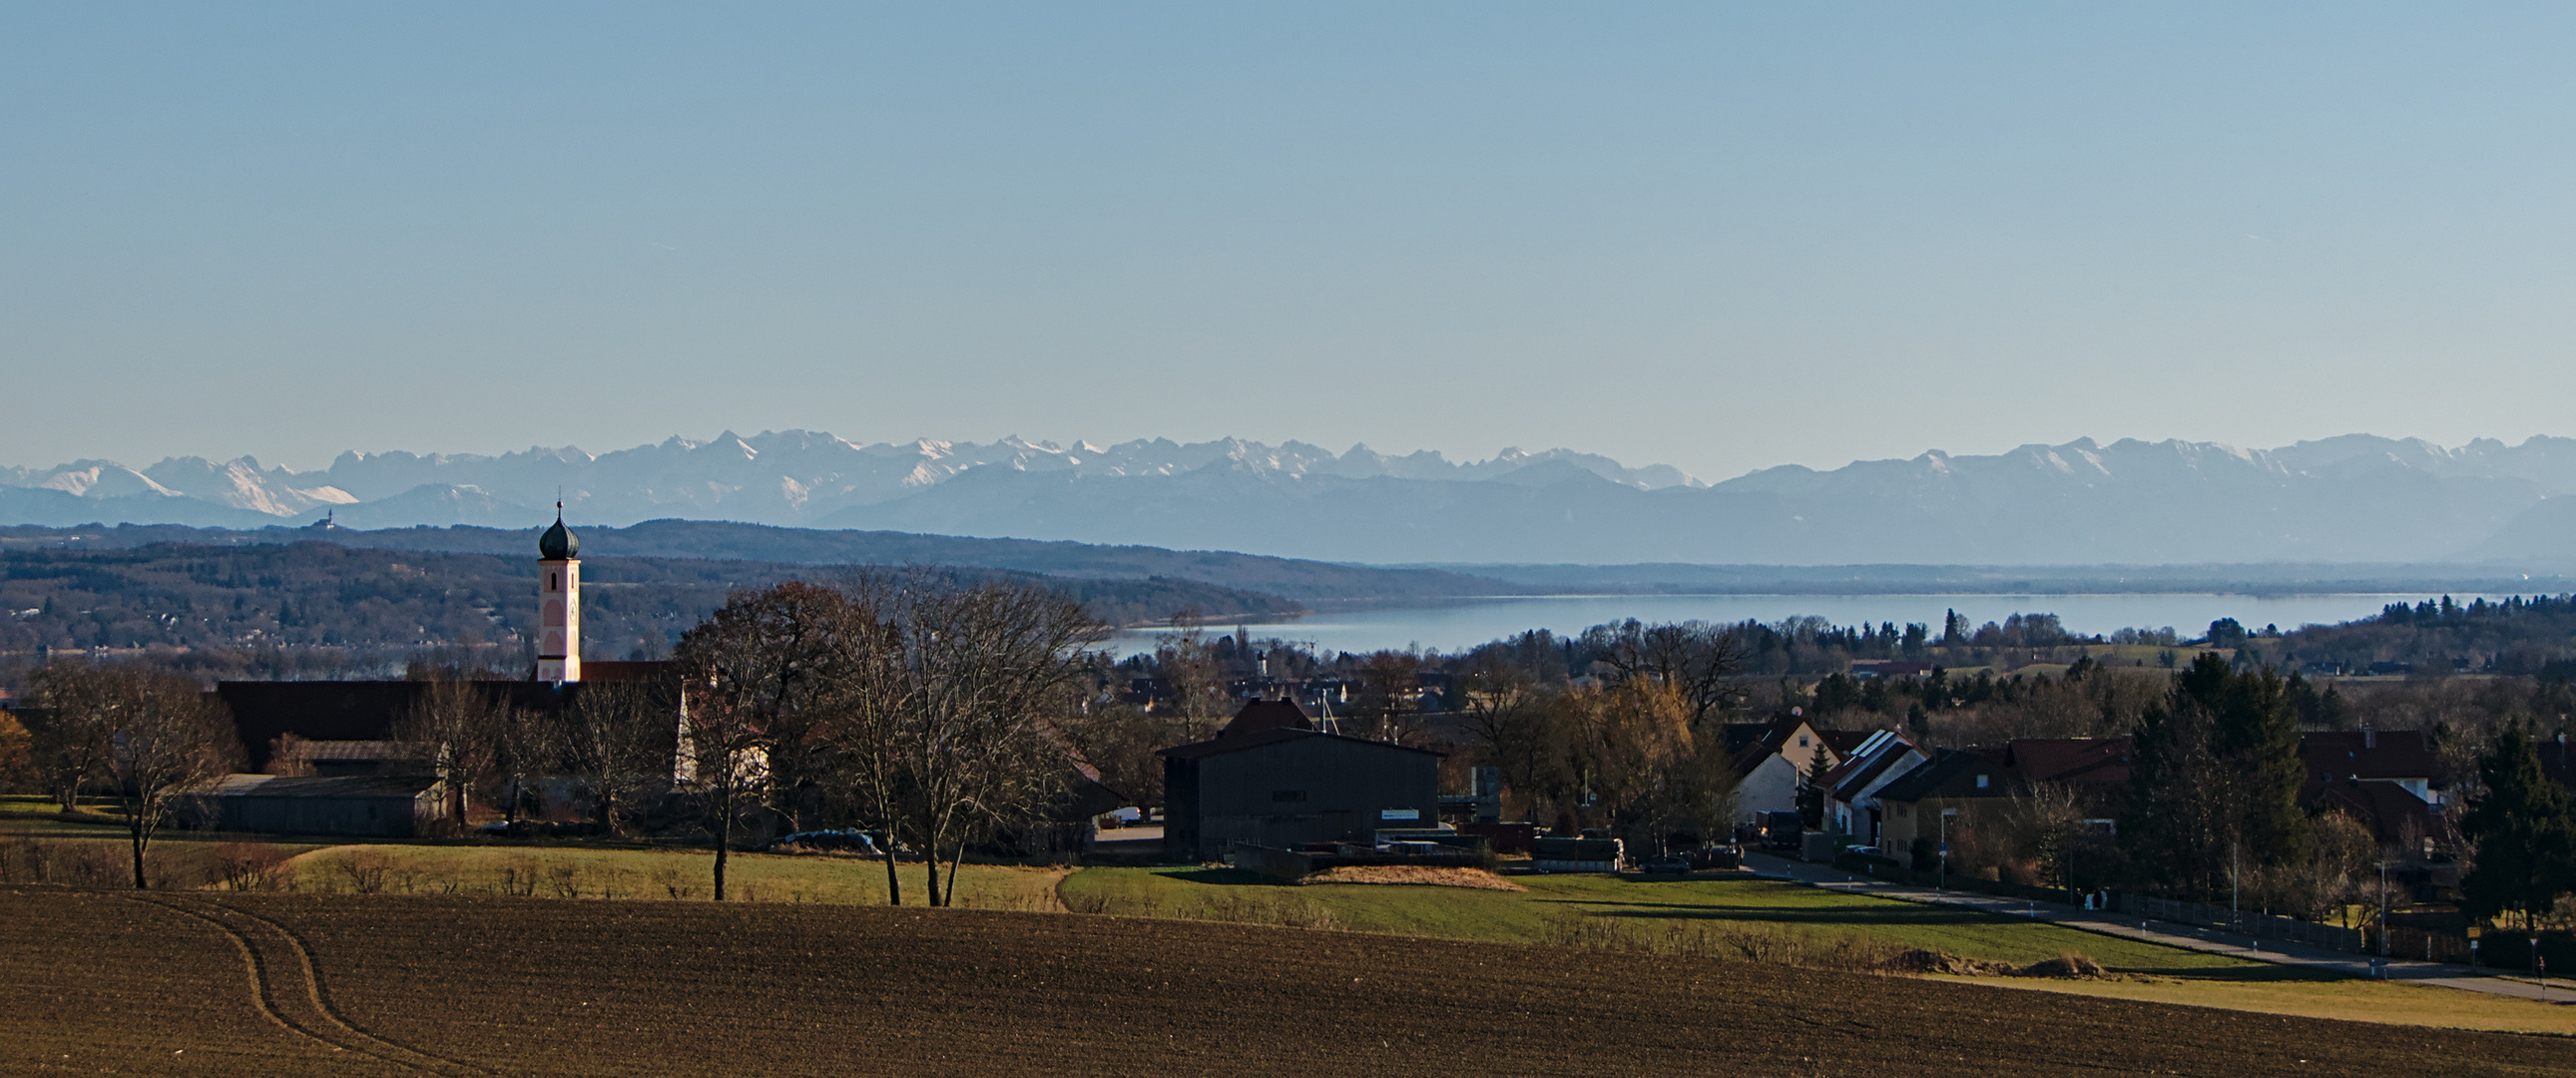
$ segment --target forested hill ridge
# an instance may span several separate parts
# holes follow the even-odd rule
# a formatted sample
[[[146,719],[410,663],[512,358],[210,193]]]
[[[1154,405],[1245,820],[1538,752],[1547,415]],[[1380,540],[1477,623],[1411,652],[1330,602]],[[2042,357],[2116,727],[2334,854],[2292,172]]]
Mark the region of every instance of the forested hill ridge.
[[[2307,562],[2483,562],[2529,572],[2576,571],[2576,438],[2481,439],[2459,447],[2357,434],[2262,450],[2179,440],[2027,445],[2004,453],[1861,461],[1827,471],[1785,465],[1710,484],[1668,466],[1633,467],[1591,453],[1507,450],[1486,461],[1452,462],[1432,452],[1392,457],[1358,445],[1339,455],[1305,443],[1135,441],[1112,446],[922,441],[865,445],[818,432],[788,431],[661,443],[597,455],[565,446],[493,456],[347,452],[326,469],[300,473],[244,459],[173,458],[139,469],[99,460],[0,469],[0,524],[177,523],[234,528],[306,523],[328,513],[359,528],[457,524],[514,527],[541,520],[560,489],[576,524],[617,525],[660,518],[726,519],[771,525],[1198,548],[1352,563],[1565,563],[2070,565]]]
[[[39,650],[159,647],[245,651],[328,647],[395,656],[420,649],[493,645],[522,651],[535,634],[533,543],[509,554],[376,549],[315,542],[229,546],[159,543],[116,549],[0,549],[0,654],[30,655]],[[682,631],[699,623],[736,589],[761,588],[792,578],[829,579],[839,568],[753,561],[626,556],[584,560],[584,648],[593,659],[660,656]],[[1181,579],[1130,580],[1057,578],[990,568],[933,570],[971,580],[1001,577],[1041,583],[1077,600],[1102,621],[1123,626],[1159,621],[1193,609],[1213,618],[1298,614],[1304,607],[1282,597]]]
[[[580,527],[583,555],[595,563],[632,558],[701,559],[805,566],[930,565],[1036,574],[1069,580],[1182,581],[1256,593],[1265,601],[1398,600],[1504,594],[1527,590],[1498,580],[1433,569],[1388,569],[1224,552],[864,531],[800,529],[728,521],[651,520],[627,527]],[[363,530],[337,527],[227,529],[166,525],[123,525],[112,527],[0,527],[0,549],[121,549],[153,544],[241,546],[320,540],[352,548],[532,556],[539,527],[496,528],[463,526]]]

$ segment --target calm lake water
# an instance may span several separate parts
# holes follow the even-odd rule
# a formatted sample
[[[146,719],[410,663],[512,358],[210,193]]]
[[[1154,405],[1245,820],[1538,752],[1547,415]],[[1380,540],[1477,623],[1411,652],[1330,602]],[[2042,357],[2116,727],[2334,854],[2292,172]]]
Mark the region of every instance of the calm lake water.
[[[1768,623],[1799,615],[1820,616],[1837,625],[1920,622],[1939,630],[1947,610],[1955,609],[1977,626],[2018,613],[2053,613],[2071,632],[2108,634],[2123,627],[2173,627],[2186,638],[2203,634],[2211,621],[2232,616],[2251,629],[2275,623],[2285,630],[2308,624],[2343,622],[2376,615],[2386,603],[2434,598],[2417,594],[2326,594],[2259,596],[2242,594],[2157,593],[2029,595],[1969,594],[1864,595],[1607,595],[1481,599],[1431,606],[1324,612],[1293,621],[1248,624],[1253,636],[1311,643],[1318,651],[1360,652],[1414,647],[1453,652],[1539,627],[1566,635],[1596,624],[1633,617],[1650,622],[1701,620],[1724,623],[1753,619]],[[1119,633],[1112,643],[1122,654],[1151,649],[1159,634],[1146,629]],[[1234,623],[1208,625],[1210,632],[1232,631]],[[2454,595],[2463,604],[2476,596]]]

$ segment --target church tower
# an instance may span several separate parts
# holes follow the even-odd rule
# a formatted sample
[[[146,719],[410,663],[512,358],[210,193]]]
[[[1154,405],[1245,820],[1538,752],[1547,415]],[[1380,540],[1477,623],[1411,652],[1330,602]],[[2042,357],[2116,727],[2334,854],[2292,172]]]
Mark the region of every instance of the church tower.
[[[536,681],[555,683],[580,682],[580,618],[578,541],[561,520],[562,505],[558,502],[558,520],[540,537],[540,638],[537,654]]]

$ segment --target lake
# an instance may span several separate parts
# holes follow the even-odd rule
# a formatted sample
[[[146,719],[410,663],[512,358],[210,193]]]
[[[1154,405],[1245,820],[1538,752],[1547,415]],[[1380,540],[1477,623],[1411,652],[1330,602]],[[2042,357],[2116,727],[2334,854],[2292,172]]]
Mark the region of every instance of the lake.
[[[2374,616],[2389,602],[2419,602],[2433,595],[2368,593],[2269,595],[2190,593],[2121,593],[2040,595],[1966,594],[1861,595],[1623,595],[1484,598],[1436,605],[1325,611],[1292,621],[1247,624],[1256,639],[1275,637],[1311,644],[1318,651],[1360,652],[1413,648],[1453,652],[1536,628],[1572,635],[1589,626],[1633,617],[1650,623],[1697,619],[1726,624],[1751,619],[1771,624],[1792,616],[1815,615],[1838,625],[1919,622],[1938,632],[1947,610],[1955,609],[1977,626],[2018,613],[2053,613],[2071,633],[2107,634],[2124,627],[2172,627],[2186,638],[2202,635],[2211,621],[2232,616],[2251,630],[2275,623],[2285,630],[2308,624],[2341,622]],[[1122,654],[1150,650],[1161,633],[1150,629],[1117,633],[1111,645]],[[1235,623],[1209,624],[1209,632],[1229,632]],[[2454,597],[2463,604],[2478,596],[2462,594]]]

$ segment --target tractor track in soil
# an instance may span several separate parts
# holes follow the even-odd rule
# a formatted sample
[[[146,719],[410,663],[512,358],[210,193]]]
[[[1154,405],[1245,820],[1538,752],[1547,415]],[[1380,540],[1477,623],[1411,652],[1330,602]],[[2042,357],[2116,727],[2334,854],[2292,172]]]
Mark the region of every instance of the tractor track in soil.
[[[438,1075],[487,1075],[493,1072],[373,1034],[348,1020],[331,1002],[309,946],[297,933],[274,921],[204,897],[170,895],[122,895],[129,900],[164,909],[212,926],[230,938],[244,957],[255,1007],[267,1018],[291,1032],[336,1050],[354,1052],[406,1070]],[[281,992],[280,977],[292,982]]]

